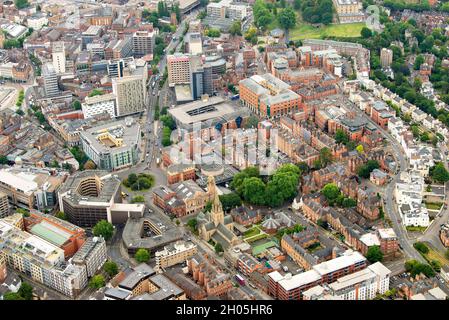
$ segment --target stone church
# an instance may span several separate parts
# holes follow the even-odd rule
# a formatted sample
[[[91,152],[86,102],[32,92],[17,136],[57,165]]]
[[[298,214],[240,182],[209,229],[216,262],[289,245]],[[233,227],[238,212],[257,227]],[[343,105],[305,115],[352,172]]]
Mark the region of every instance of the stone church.
[[[208,192],[210,193],[213,202],[211,211],[206,213],[202,212],[197,216],[199,235],[203,240],[208,241],[211,239],[216,243],[220,243],[224,249],[226,249],[233,245],[237,244],[239,242],[239,238],[234,234],[233,229],[234,228],[232,216],[230,215],[225,215],[218,194],[217,188],[215,184],[215,180],[213,176],[208,176]]]

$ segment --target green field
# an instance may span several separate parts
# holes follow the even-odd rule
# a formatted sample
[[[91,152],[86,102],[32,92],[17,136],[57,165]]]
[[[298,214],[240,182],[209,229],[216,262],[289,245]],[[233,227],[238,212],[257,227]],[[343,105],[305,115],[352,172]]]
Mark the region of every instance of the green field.
[[[443,204],[441,203],[435,203],[425,202],[425,205],[427,209],[434,210],[438,210],[436,211],[440,210]]]
[[[308,24],[301,23],[297,25],[294,29],[290,30],[289,35],[289,39],[295,41],[295,40],[310,39],[319,39],[329,37],[344,37],[349,38],[360,37],[360,33],[362,29],[365,25],[365,23],[339,24],[333,24],[326,26],[314,27]]]

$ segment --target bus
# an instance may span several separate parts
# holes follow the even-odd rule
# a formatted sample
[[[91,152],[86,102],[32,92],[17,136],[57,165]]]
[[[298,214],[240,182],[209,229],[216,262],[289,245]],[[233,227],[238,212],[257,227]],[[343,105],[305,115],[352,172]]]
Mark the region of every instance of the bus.
[[[236,273],[235,278],[237,281],[241,286],[245,286],[246,282],[245,284],[245,278],[239,274],[237,274]]]

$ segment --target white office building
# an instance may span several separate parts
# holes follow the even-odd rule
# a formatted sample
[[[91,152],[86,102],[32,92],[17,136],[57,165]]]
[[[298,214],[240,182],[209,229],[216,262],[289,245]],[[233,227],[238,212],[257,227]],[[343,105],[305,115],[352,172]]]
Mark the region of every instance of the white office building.
[[[57,42],[53,43],[52,49],[52,53],[53,65],[55,70],[57,74],[65,73],[66,71],[66,64],[65,49],[64,42],[60,41],[62,42]]]

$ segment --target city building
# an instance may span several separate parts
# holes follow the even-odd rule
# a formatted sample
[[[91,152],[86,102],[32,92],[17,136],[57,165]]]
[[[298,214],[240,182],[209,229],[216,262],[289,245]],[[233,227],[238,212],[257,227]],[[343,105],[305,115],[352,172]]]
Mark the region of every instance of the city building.
[[[87,238],[83,245],[76,253],[72,258],[71,261],[74,265],[84,266],[87,272],[87,276],[90,277],[94,276],[102,267],[107,260],[108,257],[106,244],[105,240],[101,237],[91,237]]]
[[[85,231],[81,228],[66,221],[62,220],[50,215],[40,213],[36,211],[32,211],[29,216],[24,217],[24,230],[33,235],[35,235],[48,242],[64,250],[65,260],[71,257],[82,247],[86,240]]]
[[[363,9],[362,2],[357,0],[335,0],[333,1],[340,23],[347,23],[362,22],[366,20],[364,12],[363,14]]]
[[[113,78],[112,81],[113,94],[116,96],[116,116],[123,116],[133,114],[144,111],[146,107],[147,95],[146,82],[147,76],[146,67],[144,67],[145,71],[140,75],[135,75],[127,76],[120,78]]]
[[[177,264],[182,263],[188,260],[192,256],[197,253],[197,247],[195,243],[189,242],[184,242],[181,241],[173,243],[172,245],[165,246],[163,250],[157,251],[155,254],[156,265],[155,269],[164,269]]]
[[[381,63],[382,68],[386,68],[390,67],[392,62],[393,62],[393,51],[390,49],[386,48],[382,48],[380,53],[380,57]]]
[[[92,97],[87,97],[82,105],[82,112],[83,110],[84,119],[88,119],[93,117],[96,115],[101,114],[105,112],[109,114],[111,118],[116,117],[116,98],[114,94],[105,94],[101,95],[97,95]]]
[[[60,92],[58,84],[58,78],[55,67],[52,63],[47,63],[42,66],[42,73],[44,81],[44,89],[46,97],[52,97],[57,96]]]
[[[41,170],[37,169],[33,170],[29,170],[17,168],[0,169],[0,191],[7,195],[10,204],[16,206],[22,207],[27,209],[31,209],[35,208],[41,210],[54,207],[57,202],[57,191],[65,179],[65,175],[51,175],[51,173],[45,170]]]
[[[334,282],[330,284],[319,285],[303,292],[303,300],[321,300],[325,299],[334,300],[373,300],[378,294],[382,295],[389,290],[389,283],[391,271],[380,262],[376,262],[365,269],[359,271],[345,276],[338,279]]]
[[[194,281],[204,288],[206,292],[207,296],[214,296],[221,297],[227,294],[227,293],[233,286],[231,280],[230,275],[219,268],[212,258],[205,254],[203,255],[198,253],[188,260],[187,267],[188,265],[189,274],[191,274]]]
[[[92,127],[81,132],[80,139],[83,150],[86,154],[97,166],[97,168],[112,171],[117,170],[134,165],[139,161],[139,151],[141,135],[140,130],[140,125],[131,118],[112,122]]]
[[[52,54],[53,66],[57,74],[62,74],[66,72],[66,64],[65,47],[64,42],[60,41],[61,42],[54,42],[52,48]]]
[[[168,84],[172,87],[177,84],[190,84],[190,56],[180,53],[176,53],[172,55],[167,55],[167,62],[168,80]]]
[[[283,276],[278,271],[274,271],[268,274],[269,279],[268,288],[269,294],[280,300],[301,300],[303,297],[303,292],[317,285],[324,283],[333,283],[339,278],[363,269],[367,266],[366,258],[357,251],[347,250],[343,255],[331,260],[326,261],[313,266],[311,270],[294,275],[290,273]]]
[[[33,280],[73,298],[75,297],[86,287],[88,278],[86,268],[68,263],[64,260],[64,251],[56,246],[34,235],[32,235],[0,220],[0,245],[2,252],[7,258],[8,266],[25,274]]]
[[[301,97],[290,89],[290,85],[268,73],[260,76],[256,74],[250,78],[242,80],[239,84],[240,100],[242,104],[261,117],[276,118],[289,114],[295,113],[300,111],[304,111],[305,107],[301,102]]]
[[[98,221],[103,220],[118,224],[125,223],[129,217],[139,217],[143,216],[145,206],[142,204],[126,204],[122,203],[121,190],[121,180],[106,171],[96,170],[88,170],[86,171],[80,171],[69,177],[61,188],[58,193],[59,205],[60,210],[65,213],[69,221],[79,226],[88,227],[93,227]]]
[[[9,215],[10,213],[10,207],[9,203],[8,196],[6,193],[2,192],[0,192],[0,218],[3,218]]]
[[[157,274],[151,267],[143,263],[130,270],[126,270],[117,276],[123,278],[116,287],[109,288],[105,292],[104,300],[184,300],[186,299],[184,291],[163,274]]]
[[[133,52],[135,57],[140,57],[144,56],[148,54],[152,54],[154,49],[155,45],[156,32],[154,31],[150,32],[148,31],[137,31],[133,34],[132,38]]]

